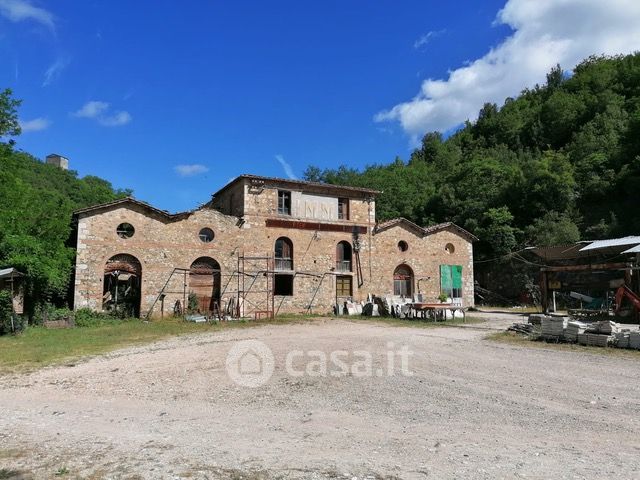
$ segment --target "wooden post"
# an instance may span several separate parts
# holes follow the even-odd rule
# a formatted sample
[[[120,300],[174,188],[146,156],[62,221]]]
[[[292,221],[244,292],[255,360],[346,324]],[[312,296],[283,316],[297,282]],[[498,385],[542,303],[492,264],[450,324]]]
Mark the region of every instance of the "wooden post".
[[[11,275],[11,280],[10,278],[11,286],[11,290],[10,294],[11,298],[11,327],[12,333],[15,333],[14,316],[15,312],[14,301],[14,274],[12,270]]]
[[[547,314],[548,310],[548,288],[547,271],[541,271],[541,296],[542,312]]]

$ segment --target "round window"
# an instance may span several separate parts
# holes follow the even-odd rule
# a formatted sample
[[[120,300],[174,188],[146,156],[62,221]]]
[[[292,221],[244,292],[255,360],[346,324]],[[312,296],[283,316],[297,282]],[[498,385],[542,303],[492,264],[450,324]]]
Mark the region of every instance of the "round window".
[[[117,235],[121,238],[125,239],[130,238],[134,235],[135,231],[134,227],[131,224],[127,223],[123,223],[119,224],[116,230]]]
[[[403,241],[401,241],[398,243],[398,247],[399,251],[404,252],[408,250],[408,246],[407,242]]]
[[[202,228],[199,233],[199,238],[202,242],[207,243],[213,241],[215,235],[212,229],[208,228]]]
[[[455,252],[455,248],[453,244],[451,243],[447,243],[445,247],[445,251],[449,254],[453,254]]]

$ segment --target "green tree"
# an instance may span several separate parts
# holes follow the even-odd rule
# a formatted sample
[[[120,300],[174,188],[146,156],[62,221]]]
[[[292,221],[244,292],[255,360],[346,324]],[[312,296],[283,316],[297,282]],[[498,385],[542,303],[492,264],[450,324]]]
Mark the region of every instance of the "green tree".
[[[27,274],[25,281],[25,302],[28,313],[32,312],[36,304],[49,301],[63,305],[69,301],[69,290],[74,260],[72,213],[76,210],[88,206],[113,200],[130,194],[130,190],[117,190],[107,181],[92,176],[78,178],[76,171],[66,171],[44,163],[26,153],[14,151],[8,143],[0,144],[0,198],[4,199],[0,213],[0,267],[10,266],[15,267]],[[0,127],[3,133],[14,135],[19,133],[16,109],[20,102],[11,98],[11,92],[6,90],[0,97]]]
[[[11,136],[17,136],[22,132],[18,121],[18,114],[17,110],[21,103],[21,101],[13,98],[11,89],[6,89],[0,93],[0,137]]]

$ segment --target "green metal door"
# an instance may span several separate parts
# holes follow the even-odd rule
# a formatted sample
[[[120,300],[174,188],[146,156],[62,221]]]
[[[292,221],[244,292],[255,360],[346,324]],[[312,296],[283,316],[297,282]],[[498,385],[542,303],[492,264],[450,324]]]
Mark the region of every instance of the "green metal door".
[[[441,292],[452,298],[462,298],[462,266],[458,265],[440,265],[441,287]]]

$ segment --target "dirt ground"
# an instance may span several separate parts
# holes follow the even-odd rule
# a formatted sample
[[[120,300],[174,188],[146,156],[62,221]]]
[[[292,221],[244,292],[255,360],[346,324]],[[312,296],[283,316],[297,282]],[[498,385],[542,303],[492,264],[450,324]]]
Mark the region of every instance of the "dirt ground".
[[[44,369],[33,373],[0,376],[0,478],[65,478],[127,479],[142,478],[348,479],[501,478],[640,478],[640,390],[638,361],[629,358],[500,344],[483,339],[491,328],[501,328],[513,319],[496,313],[488,324],[454,328],[418,328],[331,319],[302,324],[251,328],[177,338],[142,347],[126,349],[78,363]],[[287,372],[285,357],[292,350],[348,351],[365,350],[371,352],[375,373],[387,367],[389,342],[397,349],[406,345],[414,353],[409,358],[410,375],[361,377],[357,375],[292,376]],[[226,373],[226,356],[233,344],[246,339],[261,340],[273,350],[276,371],[267,383],[252,389],[235,384]]]

